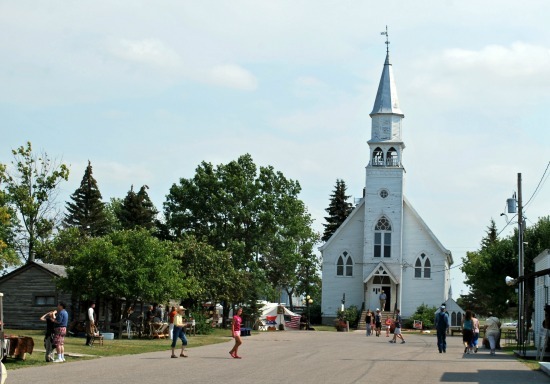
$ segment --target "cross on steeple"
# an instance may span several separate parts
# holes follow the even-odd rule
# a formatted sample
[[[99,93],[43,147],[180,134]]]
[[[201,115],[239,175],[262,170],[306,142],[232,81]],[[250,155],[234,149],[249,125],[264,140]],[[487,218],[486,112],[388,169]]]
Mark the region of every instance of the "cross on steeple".
[[[386,24],[386,30],[385,32],[381,32],[381,35],[385,35],[386,37],[386,41],[385,43],[387,47],[387,54],[389,54],[389,48],[390,40],[389,42],[388,28]]]

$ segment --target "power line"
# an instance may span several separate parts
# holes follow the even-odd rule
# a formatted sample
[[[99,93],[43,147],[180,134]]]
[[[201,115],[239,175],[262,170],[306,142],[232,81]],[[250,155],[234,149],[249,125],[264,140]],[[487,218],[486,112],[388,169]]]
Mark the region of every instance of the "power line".
[[[524,208],[528,205],[538,192],[540,187],[541,187],[541,184],[547,180],[549,173],[547,176],[547,172],[550,166],[550,161],[549,161],[545,170],[535,190],[531,196],[528,200],[523,206]]]

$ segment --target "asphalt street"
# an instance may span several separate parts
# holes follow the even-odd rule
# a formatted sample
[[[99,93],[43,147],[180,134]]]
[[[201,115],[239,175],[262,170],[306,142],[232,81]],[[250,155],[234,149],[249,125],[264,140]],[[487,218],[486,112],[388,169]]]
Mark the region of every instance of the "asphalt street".
[[[231,338],[225,343],[189,349],[189,358],[171,359],[167,341],[167,351],[80,361],[76,359],[68,362],[8,371],[7,384],[21,384],[38,383],[42,384],[77,383],[111,384],[126,383],[227,383],[292,383],[299,384],[316,383],[398,383],[402,384],[449,383],[513,384],[534,383],[549,383],[550,379],[545,373],[531,370],[511,356],[497,352],[497,356],[490,356],[487,350],[482,349],[476,354],[464,355],[460,336],[449,337],[447,353],[441,354],[437,351],[435,335],[405,335],[406,344],[390,344],[387,337],[366,337],[363,332],[338,333],[330,332],[288,331],[284,332],[265,332],[245,338],[240,350],[241,360],[231,358],[228,352],[232,345]],[[193,343],[193,337],[189,337],[191,348]]]

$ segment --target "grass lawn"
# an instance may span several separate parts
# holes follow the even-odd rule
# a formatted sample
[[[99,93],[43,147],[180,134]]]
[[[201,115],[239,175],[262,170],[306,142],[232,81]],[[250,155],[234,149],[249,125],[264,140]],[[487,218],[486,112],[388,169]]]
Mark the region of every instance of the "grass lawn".
[[[67,362],[78,360],[121,355],[135,354],[158,351],[169,351],[171,343],[170,339],[150,339],[146,338],[138,339],[126,339],[104,340],[103,346],[99,346],[96,341],[93,348],[85,345],[85,338],[77,337],[65,337],[65,350]],[[36,330],[12,330],[6,329],[4,334],[9,335],[29,336],[33,338],[34,344],[34,350],[33,354],[27,354],[25,361],[8,357],[4,364],[8,370],[50,364],[45,361],[45,356],[43,343],[44,331]],[[225,342],[230,341],[230,330],[218,329],[216,327],[210,335],[205,335],[187,336],[189,344],[188,348],[192,348],[200,346]],[[70,356],[74,354],[86,355],[81,357]],[[181,341],[176,347],[181,348]]]

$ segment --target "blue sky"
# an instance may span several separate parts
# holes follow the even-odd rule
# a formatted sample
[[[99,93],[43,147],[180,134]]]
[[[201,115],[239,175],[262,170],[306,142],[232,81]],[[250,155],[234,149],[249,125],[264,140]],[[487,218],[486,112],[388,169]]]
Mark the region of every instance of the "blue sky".
[[[105,199],[124,196],[131,186],[149,185],[151,198],[160,210],[169,187],[181,177],[190,178],[199,162],[225,163],[249,152],[258,165],[269,165],[301,183],[302,196],[320,232],[329,198],[338,177],[346,181],[349,194],[360,198],[368,159],[369,119],[385,55],[383,30],[389,25],[390,51],[401,107],[405,115],[403,130],[407,197],[445,247],[452,251],[457,266],[467,250],[476,250],[491,218],[504,228],[503,212],[505,201],[516,189],[517,172],[522,172],[526,199],[534,192],[550,159],[548,117],[550,98],[550,4],[546,1],[384,1],[166,1],[47,1],[5,0],[0,3],[0,85],[0,113],[1,119],[0,162],[10,162],[10,150],[31,140],[33,147],[70,164],[71,178],[63,186],[59,200],[62,204],[78,185],[89,159]],[[529,225],[550,212],[549,186],[546,182],[526,210]],[[452,273],[454,296],[467,291],[457,267]]]

